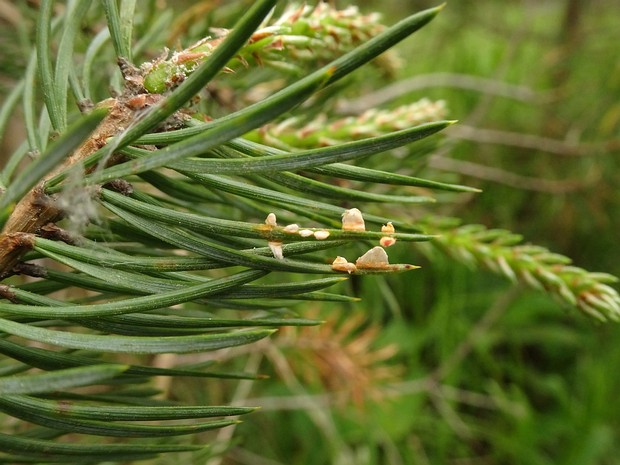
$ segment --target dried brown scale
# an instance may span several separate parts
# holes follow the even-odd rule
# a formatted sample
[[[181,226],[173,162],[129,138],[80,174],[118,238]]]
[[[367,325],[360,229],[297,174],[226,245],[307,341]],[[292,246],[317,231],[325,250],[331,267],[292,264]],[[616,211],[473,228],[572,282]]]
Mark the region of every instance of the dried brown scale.
[[[121,179],[116,179],[111,181],[110,181],[103,185],[103,187],[108,189],[113,190],[125,196],[129,196],[134,192],[133,185],[125,180]]]
[[[76,243],[76,237],[67,231],[59,227],[55,223],[50,223],[40,228],[39,235],[42,237],[50,240],[61,241],[68,244],[73,245]]]
[[[17,303],[18,301],[16,296],[14,292],[12,291],[10,286],[2,284],[0,284],[0,298],[3,298],[8,300],[13,303]]]
[[[48,274],[46,269],[42,266],[36,264],[30,263],[19,263],[12,269],[18,274],[27,275],[27,276],[39,278],[47,278]]]
[[[141,94],[145,94],[144,83],[144,79],[142,75],[142,71],[126,59],[123,57],[119,57],[117,61],[119,67],[124,79],[127,92],[132,95]]]
[[[6,263],[8,266],[0,268],[0,279],[2,279],[13,274],[13,268],[19,261],[22,255],[33,247],[34,243],[34,237],[32,234],[24,232],[13,232],[0,235],[0,264],[4,265]]]

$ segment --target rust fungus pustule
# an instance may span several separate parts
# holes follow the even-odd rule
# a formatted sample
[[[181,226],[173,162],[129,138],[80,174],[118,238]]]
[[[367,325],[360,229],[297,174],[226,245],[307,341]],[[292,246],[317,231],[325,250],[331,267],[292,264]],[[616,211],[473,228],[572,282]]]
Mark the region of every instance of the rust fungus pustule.
[[[265,221],[266,226],[275,227],[277,226],[277,219],[275,214],[273,213],[269,213],[266,218]]]
[[[328,238],[330,234],[330,232],[326,230],[318,230],[313,233],[315,238],[318,240],[323,240]]]
[[[272,252],[275,258],[280,260],[284,259],[283,255],[282,242],[276,241],[269,241],[268,245]]]
[[[389,247],[395,244],[396,242],[396,238],[388,236],[385,236],[380,239],[380,245],[383,247]]]
[[[372,269],[378,269],[387,268],[389,264],[388,256],[386,252],[382,247],[376,246],[371,249],[364,254],[356,260],[355,264],[357,268]]]
[[[386,225],[382,225],[381,232],[387,234],[393,234],[395,233],[395,229],[392,222],[388,222]]]
[[[355,208],[345,210],[342,216],[342,229],[346,231],[365,231],[365,223],[362,214],[360,210]]]
[[[380,239],[380,245],[383,247],[388,247],[394,245],[397,239],[392,236],[395,232],[395,229],[391,221],[381,227],[381,233],[388,234]]]
[[[350,274],[356,271],[358,269],[354,263],[348,262],[346,258],[339,256],[338,255],[332,263],[331,268],[336,271],[346,272]]]
[[[283,228],[283,231],[287,233],[297,233],[299,230],[299,225],[297,224],[289,224]]]

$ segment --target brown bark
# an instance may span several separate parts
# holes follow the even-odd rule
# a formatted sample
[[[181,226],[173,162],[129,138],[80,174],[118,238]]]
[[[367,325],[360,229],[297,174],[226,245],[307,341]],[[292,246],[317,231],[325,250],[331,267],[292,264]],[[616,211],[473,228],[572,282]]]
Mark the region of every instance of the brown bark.
[[[0,234],[0,280],[10,275],[24,253],[32,247],[33,241],[33,235],[38,234],[41,229],[50,223],[55,223],[64,217],[64,213],[57,205],[55,196],[46,194],[44,189],[46,181],[58,173],[80,162],[104,145],[107,139],[126,129],[135,116],[135,107],[126,103],[126,99],[118,99],[107,100],[100,105],[110,106],[110,111],[90,137],[55,170],[18,202]]]

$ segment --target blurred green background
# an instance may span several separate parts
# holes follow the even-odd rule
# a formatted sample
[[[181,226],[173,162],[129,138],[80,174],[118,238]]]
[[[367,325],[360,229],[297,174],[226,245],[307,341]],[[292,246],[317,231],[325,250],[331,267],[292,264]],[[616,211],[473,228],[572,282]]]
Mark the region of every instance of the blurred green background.
[[[462,266],[431,249],[405,245],[390,252],[392,261],[421,264],[423,269],[401,275],[350,281],[347,291],[364,299],[356,305],[307,306],[302,313],[327,320],[321,328],[282,330],[272,341],[218,355],[218,360],[238,364],[239,368],[271,375],[263,381],[208,383],[184,379],[160,387],[173,397],[187,402],[228,403],[262,406],[240,425],[198,439],[223,444],[231,435],[234,439],[222,456],[163,456],[157,464],[188,463],[215,465],[414,465],[441,464],[614,465],[620,463],[620,409],[615,401],[620,385],[620,328],[615,324],[599,325],[539,293],[514,288],[497,276]],[[526,240],[571,257],[578,267],[620,275],[620,207],[618,156],[620,151],[620,14],[616,0],[497,0],[451,1],[433,22],[398,47],[403,66],[393,79],[361,81],[357,99],[348,104],[389,107],[426,97],[445,100],[451,119],[458,119],[442,146],[418,169],[430,178],[445,179],[481,188],[482,194],[450,196],[431,211],[523,234]],[[362,12],[381,11],[385,25],[435,3],[426,1],[357,1]],[[27,61],[14,48],[3,46],[1,88],[8,89]],[[167,2],[182,13],[194,12],[186,24],[200,23],[198,11],[213,13],[214,4],[226,11],[231,2]],[[0,32],[0,45],[15,42],[14,27]],[[413,219],[420,213],[404,209],[393,215]],[[3,12],[10,2],[0,2]]]
[[[222,464],[390,464],[476,464],[579,465],[620,463],[620,409],[615,398],[620,389],[620,328],[616,325],[597,325],[539,293],[517,289],[487,272],[469,270],[438,254],[404,247],[395,261],[408,261],[413,254],[423,270],[384,279],[365,279],[356,289],[364,300],[351,308],[316,309],[328,322],[327,327],[277,339],[277,345],[265,350],[261,369],[273,376],[269,382],[256,383],[247,395],[250,404],[263,406],[263,410],[237,428],[238,445],[231,449]],[[428,159],[424,174],[438,178],[456,173],[462,183],[482,188],[483,194],[456,197],[434,211],[523,234],[526,240],[571,257],[577,266],[619,275],[620,186],[620,59],[617,2],[607,1],[500,1],[450,1],[437,19],[397,48],[404,63],[395,83],[370,81],[360,93],[359,105],[379,102],[385,107],[426,97],[446,100],[450,118],[459,119],[444,145]],[[387,24],[434,3],[423,1],[383,1],[358,1],[362,12],[381,11]],[[390,85],[393,99],[380,89]]]

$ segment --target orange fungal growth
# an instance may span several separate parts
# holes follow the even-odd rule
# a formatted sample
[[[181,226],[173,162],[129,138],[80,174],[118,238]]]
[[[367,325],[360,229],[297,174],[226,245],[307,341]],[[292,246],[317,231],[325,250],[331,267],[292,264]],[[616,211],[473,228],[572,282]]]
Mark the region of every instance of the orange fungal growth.
[[[382,233],[389,234],[393,234],[395,233],[395,229],[392,222],[388,222],[387,224],[382,226],[381,231]]]
[[[333,270],[346,272],[350,274],[356,271],[358,269],[354,263],[348,262],[346,258],[339,256],[338,255],[334,261],[333,261],[331,266]]]
[[[389,236],[383,236],[380,240],[380,245],[383,247],[388,247],[394,245],[396,242],[396,238],[390,236],[395,233],[395,229],[391,221],[386,224],[382,226],[381,231],[383,233],[391,235]]]

